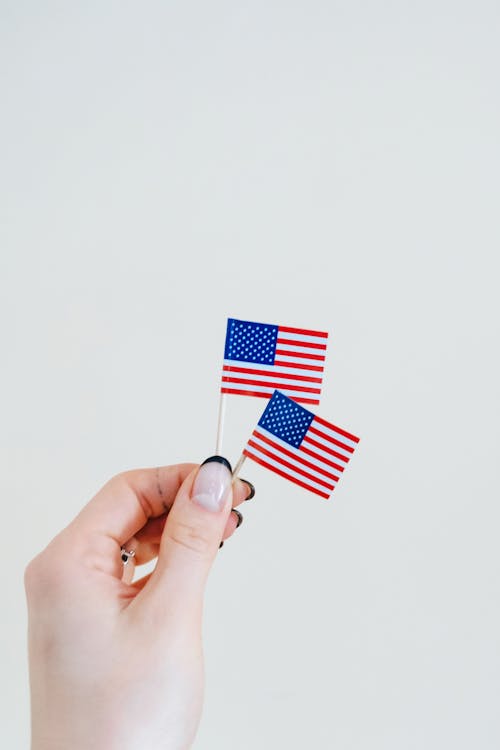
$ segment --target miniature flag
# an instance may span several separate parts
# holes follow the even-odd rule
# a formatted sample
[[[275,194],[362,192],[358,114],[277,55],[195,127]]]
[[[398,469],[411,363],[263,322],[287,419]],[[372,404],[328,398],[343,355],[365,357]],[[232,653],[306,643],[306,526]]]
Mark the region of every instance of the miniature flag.
[[[359,438],[318,417],[280,392],[275,391],[244,450],[243,455],[295,483],[325,498],[329,498],[357,445]]]
[[[327,343],[328,333],[316,331],[230,319],[228,319],[221,387],[221,393],[225,393],[270,398],[276,388],[298,402],[313,404],[319,404]]]

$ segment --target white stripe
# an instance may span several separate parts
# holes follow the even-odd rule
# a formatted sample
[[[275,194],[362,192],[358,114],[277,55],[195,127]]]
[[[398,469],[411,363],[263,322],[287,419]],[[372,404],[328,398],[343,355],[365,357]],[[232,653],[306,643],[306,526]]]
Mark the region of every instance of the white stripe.
[[[227,375],[231,372],[236,377],[244,377],[244,374],[235,372],[233,368],[245,369],[260,370],[264,373],[297,375],[305,376],[309,378],[316,378],[322,380],[323,376],[322,372],[305,369],[284,366],[264,365],[256,363],[239,362],[232,360],[224,360],[224,365],[232,369],[223,371],[223,375]],[[254,377],[254,373],[249,373],[247,377]],[[321,387],[321,383],[316,383],[317,387]]]
[[[315,488],[324,493],[327,494],[332,491],[336,483],[329,480],[325,480],[329,483],[328,487],[304,476],[300,473],[280,463],[279,461],[264,454],[260,451],[252,446],[247,445],[246,450],[249,452],[254,454],[261,459],[272,466],[274,466],[281,471],[294,477],[300,481]]]
[[[345,464],[343,460],[326,452],[322,450],[316,446],[307,443],[307,437],[300,445],[309,450],[314,452],[318,456],[320,456],[329,461],[336,463],[340,468],[336,469],[332,467],[325,466],[326,469],[334,473],[342,472],[344,470]],[[319,459],[315,459],[304,452],[304,458],[313,462]]]
[[[278,330],[278,338],[283,339],[299,341],[306,343],[314,343],[327,345],[328,341],[328,337],[313,336],[302,334],[287,332],[281,331],[283,330]]]
[[[236,383],[229,381],[221,381],[221,387],[226,389],[231,388],[239,390],[262,393],[271,396],[276,389],[275,385],[266,385],[265,383],[253,385],[247,384]],[[300,398],[319,400],[320,394],[303,391],[293,390],[288,390],[286,387],[280,386],[278,390],[291,398],[296,400]]]
[[[321,383],[313,382],[295,378],[287,377],[286,378],[276,377],[275,373],[256,374],[251,372],[243,373],[225,370],[222,374],[222,378],[241,379],[249,379],[256,380],[260,382],[276,382],[279,388],[296,385],[303,388],[308,387],[319,389],[321,389]]]
[[[265,441],[260,439],[260,434],[276,443],[278,445],[293,453],[297,453],[297,459],[296,461],[283,453],[283,459],[293,462],[304,470],[317,476],[325,481],[334,481],[311,468],[300,464],[299,457],[313,464],[317,464],[319,468],[321,468],[330,473],[338,476],[339,472],[326,464],[309,456],[293,446],[267,431],[264,427],[258,426],[255,430],[251,439],[255,440],[260,445],[268,450],[274,450]]]
[[[304,442],[306,443],[306,447],[310,447],[312,451],[317,449],[315,445],[310,445],[307,441],[308,439],[316,441],[327,448],[335,451],[346,458],[346,464],[351,458],[352,454],[343,447],[332,443],[331,441],[323,439],[322,437],[312,433],[304,438]]]
[[[321,423],[320,423],[313,419],[313,426],[324,434],[325,438],[332,437],[337,440],[354,449],[357,447],[357,443],[349,438],[336,431],[333,427],[331,428],[327,427]]]

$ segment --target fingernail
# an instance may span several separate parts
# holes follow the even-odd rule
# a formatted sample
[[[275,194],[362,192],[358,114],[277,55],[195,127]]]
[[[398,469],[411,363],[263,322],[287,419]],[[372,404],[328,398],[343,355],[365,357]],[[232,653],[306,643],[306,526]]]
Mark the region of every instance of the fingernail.
[[[207,510],[214,512],[220,511],[224,505],[226,496],[232,482],[232,471],[230,463],[224,458],[220,456],[212,456],[204,461],[201,465],[193,485],[192,494],[192,500]]]
[[[247,497],[244,499],[247,501],[251,499],[255,496],[255,488],[253,484],[247,480],[243,479],[240,480],[247,485],[249,489],[249,493]]]
[[[243,515],[236,509],[234,508],[230,511],[233,513],[237,516],[237,522],[236,529],[242,524],[243,520]]]
[[[219,549],[223,547],[224,543],[224,541],[221,541],[220,546],[219,544]]]
[[[202,466],[209,463],[214,462],[219,463],[227,467],[230,473],[232,473],[232,468],[230,463],[227,459],[223,457],[218,455],[214,455],[206,459],[201,465]]]

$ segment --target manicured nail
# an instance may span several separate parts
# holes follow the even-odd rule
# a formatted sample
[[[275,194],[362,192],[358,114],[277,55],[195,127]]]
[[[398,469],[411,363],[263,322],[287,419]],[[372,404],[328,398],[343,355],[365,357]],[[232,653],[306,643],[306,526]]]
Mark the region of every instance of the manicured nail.
[[[253,484],[247,480],[243,479],[239,480],[241,481],[247,485],[249,489],[249,493],[247,497],[244,499],[247,501],[251,499],[255,496],[255,488]]]
[[[233,513],[237,516],[237,522],[236,529],[242,524],[243,520],[243,515],[236,509],[234,508],[230,511]]]
[[[227,494],[232,482],[232,471],[230,463],[224,458],[220,456],[212,456],[204,461],[200,467],[193,485],[192,494],[192,499],[201,506],[206,509],[213,512],[218,512],[223,508]]]
[[[223,547],[224,543],[224,541],[221,541],[220,546],[219,544],[219,549]]]
[[[226,466],[230,472],[231,474],[232,472],[232,468],[230,463],[227,459],[223,457],[218,455],[215,455],[208,458],[204,461],[202,462],[201,466],[212,462],[216,462]]]

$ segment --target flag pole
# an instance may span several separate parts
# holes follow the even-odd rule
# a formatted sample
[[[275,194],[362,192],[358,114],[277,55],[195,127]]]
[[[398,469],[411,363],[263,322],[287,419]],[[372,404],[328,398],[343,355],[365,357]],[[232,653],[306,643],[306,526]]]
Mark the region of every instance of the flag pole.
[[[233,471],[233,480],[236,479],[246,458],[247,457],[243,454],[242,453]]]
[[[226,400],[226,394],[220,392],[219,406],[218,421],[216,443],[216,455],[222,455],[222,451],[223,431],[225,414]]]

